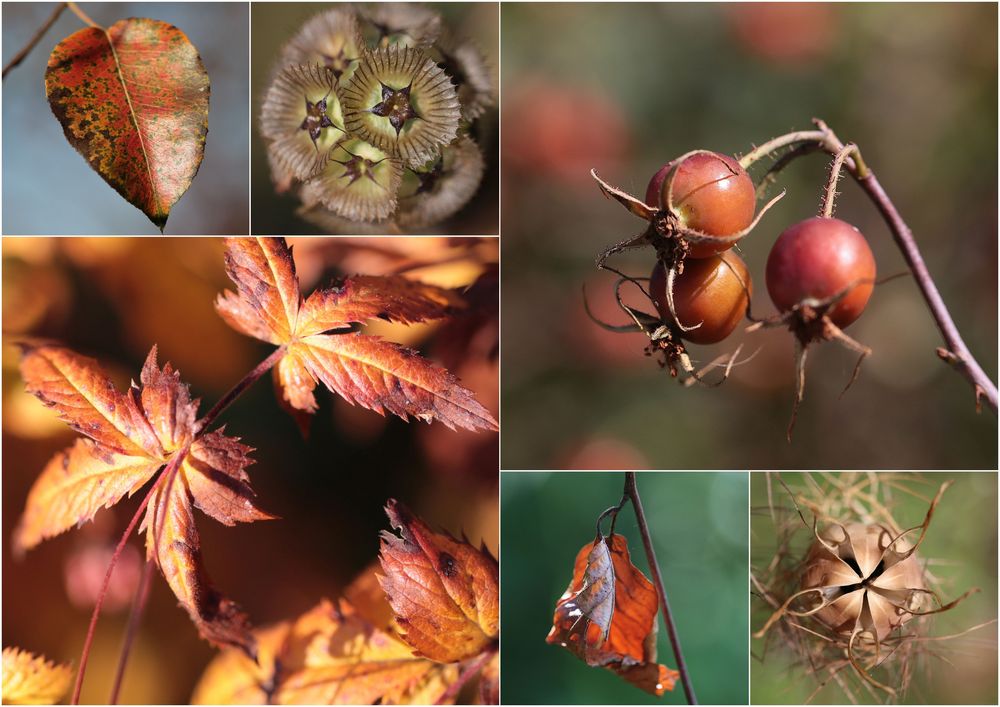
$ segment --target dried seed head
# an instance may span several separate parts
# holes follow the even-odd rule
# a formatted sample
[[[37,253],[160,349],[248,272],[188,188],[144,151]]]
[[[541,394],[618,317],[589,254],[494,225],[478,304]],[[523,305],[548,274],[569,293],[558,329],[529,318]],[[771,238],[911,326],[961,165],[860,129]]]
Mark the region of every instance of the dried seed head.
[[[397,222],[405,229],[410,230],[422,228],[444,220],[454,214],[468,202],[479,188],[485,168],[484,159],[478,147],[468,136],[462,136],[452,144],[444,148],[440,157],[419,170],[413,170],[410,186],[412,190],[408,195],[401,197]]]
[[[261,133],[270,143],[268,148],[271,161],[298,179],[308,179],[322,166],[322,157],[344,136],[343,121],[339,102],[333,89],[336,80],[332,71],[317,64],[287,66],[277,74],[266,92],[261,111]]]
[[[398,233],[393,224],[382,221],[378,222],[368,222],[346,219],[319,203],[309,206],[302,206],[297,209],[296,214],[319,229],[324,233],[334,235],[364,236],[369,235],[392,235]]]
[[[819,535],[810,550],[802,577],[801,588],[817,590],[803,596],[805,600],[814,602],[815,618],[837,633],[848,635],[858,632],[876,633],[878,641],[885,640],[894,629],[913,618],[913,611],[920,611],[921,598],[927,595],[922,569],[911,546],[883,526],[856,523],[845,526],[835,524]]]
[[[450,78],[457,91],[462,113],[462,119],[470,123],[484,113],[488,107],[495,105],[496,85],[490,68],[481,52],[470,42],[457,40],[445,33],[437,45],[435,53],[438,59],[438,64]]]
[[[385,219],[395,211],[403,167],[401,163],[364,141],[349,139],[338,144],[331,149],[321,170],[302,187],[302,199],[307,207],[321,204],[343,218],[358,221],[373,221]]]
[[[337,81],[349,78],[365,49],[359,22],[354,12],[344,8],[336,8],[318,14],[305,23],[283,50],[281,56],[281,64],[320,64],[331,70]]]
[[[365,37],[376,47],[400,46],[405,47],[426,47],[432,45],[438,38],[441,32],[441,17],[436,13],[416,3],[400,2],[377,2],[360,10]]]
[[[446,74],[427,54],[417,49],[390,47],[373,51],[366,55],[349,81],[338,86],[347,131],[395,157],[400,157],[411,167],[419,167],[438,155],[441,148],[455,139],[461,112],[455,88]]]

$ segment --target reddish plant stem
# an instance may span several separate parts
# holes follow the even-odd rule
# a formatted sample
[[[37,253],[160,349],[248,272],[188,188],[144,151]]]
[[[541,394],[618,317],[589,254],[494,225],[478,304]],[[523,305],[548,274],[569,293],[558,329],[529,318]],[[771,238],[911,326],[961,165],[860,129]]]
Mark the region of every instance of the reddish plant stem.
[[[222,397],[208,413],[195,423],[194,433],[196,437],[209,427],[222,412],[227,408],[254,383],[271,369],[286,353],[286,347],[282,344],[264,360],[248,373]]]
[[[689,676],[662,579],[636,482],[636,472],[625,472],[624,494],[631,500],[637,519],[654,586],[655,586],[668,635],[673,651],[688,704],[694,705],[698,704],[696,696]]]
[[[148,600],[155,568],[152,559],[147,559],[143,567],[142,574],[131,608],[126,634],[124,639],[112,688],[109,698],[109,704],[115,705],[117,703],[129,654],[140,624]]]
[[[449,686],[441,695],[435,703],[436,705],[446,704],[450,701],[456,698],[460,691],[470,679],[482,669],[495,653],[495,649],[490,649],[485,651],[466,663],[457,680]]]
[[[68,2],[59,2],[49,17],[35,33],[28,42],[10,61],[3,69],[1,78],[5,78],[9,72],[23,61],[51,27],[56,22],[68,5]]]
[[[79,699],[91,647],[94,639],[97,622],[104,602],[113,572],[128,540],[138,523],[151,498],[166,477],[171,475],[178,467],[178,463],[188,451],[186,446],[180,454],[175,455],[165,469],[151,486],[121,537],[111,560],[100,592],[92,614],[83,648],[81,652],[80,664],[77,674],[71,699],[71,704],[75,705],[79,704]]]
[[[103,31],[105,29],[93,20],[78,6],[76,2],[68,2],[67,4],[70,10],[83,22],[89,26]]]

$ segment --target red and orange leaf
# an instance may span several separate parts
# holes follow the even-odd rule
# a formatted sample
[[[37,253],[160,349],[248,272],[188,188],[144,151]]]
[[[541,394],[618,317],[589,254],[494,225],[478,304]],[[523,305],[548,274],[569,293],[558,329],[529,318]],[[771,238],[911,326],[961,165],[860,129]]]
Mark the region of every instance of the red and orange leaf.
[[[256,658],[256,643],[247,617],[235,603],[219,594],[212,586],[204,566],[200,550],[200,538],[194,522],[191,493],[185,473],[178,473],[163,479],[163,485],[156,490],[150,500],[142,527],[146,532],[147,557],[154,559],[178,600],[187,611],[203,639],[219,646],[236,646],[252,658]]]
[[[656,617],[658,606],[656,592],[651,582],[631,562],[625,537],[615,534],[608,538],[600,537],[582,548],[576,557],[572,582],[557,603],[552,627],[545,641],[564,647],[591,666],[608,668],[643,690],[658,696],[672,689],[680,673],[656,663]]]
[[[2,688],[3,704],[36,705],[54,704],[63,698],[70,689],[74,673],[70,666],[57,664],[18,648],[4,647],[2,653]]]
[[[336,606],[325,600],[295,620],[256,632],[260,649],[258,663],[231,649],[224,650],[206,669],[191,700],[195,704],[432,704],[444,696],[448,688],[458,677],[458,666],[442,665],[414,656],[409,648],[392,635],[371,626],[344,600]]]
[[[210,80],[196,49],[181,30],[162,21],[131,17],[107,28],[87,27],[60,41],[50,56],[45,78],[48,100],[68,139],[102,178],[128,201],[140,209],[162,230],[173,206],[188,189],[202,161],[208,125]]]
[[[288,355],[299,355],[305,368],[328,388],[350,402],[383,414],[388,412],[406,420],[410,416],[428,422],[436,419],[450,428],[497,430],[498,426],[492,416],[475,398],[473,393],[462,386],[454,375],[415,352],[377,337],[358,334],[316,335],[305,338]]]
[[[295,331],[301,297],[292,252],[283,238],[247,237],[226,239],[225,264],[227,273],[238,288],[238,298],[231,292],[224,293],[217,301],[216,306],[230,324],[239,323],[234,328],[274,344],[282,344],[291,340]]]
[[[436,533],[399,503],[390,499],[385,510],[398,535],[385,530],[382,534],[380,558],[385,575],[382,579],[382,587],[395,614],[402,638],[415,649],[415,654],[435,661],[449,663],[474,657],[495,643],[499,634],[498,564],[485,548],[478,549],[445,533]]]
[[[455,291],[418,282],[399,276],[355,276],[346,279],[337,287],[314,291],[304,302],[296,332],[298,336],[303,337],[345,327],[352,323],[362,323],[374,318],[403,323],[415,323],[448,317],[464,308],[465,302]]]
[[[375,318],[411,324],[446,317],[464,307],[464,300],[454,291],[393,276],[382,277],[360,276],[345,279],[338,287],[316,291],[304,302],[299,292],[292,253],[282,238],[231,238],[226,240],[226,268],[239,293],[226,291],[217,298],[216,307],[223,319],[240,332],[286,348],[274,374],[283,408],[312,414],[317,408],[314,392],[317,381],[349,401],[383,414],[387,411],[404,419],[440,420],[449,427],[498,430],[497,422],[449,372],[401,346],[372,337],[353,335],[350,326]],[[301,415],[294,415],[301,428],[307,428]],[[322,334],[343,329],[339,335]]]
[[[168,361],[161,371],[157,363],[157,348],[154,344],[148,355],[141,373],[141,406],[163,450],[168,453],[173,452],[183,446],[191,439],[197,415],[198,402],[191,400],[188,386],[181,382],[179,372],[174,370]]]
[[[255,505],[256,494],[249,485],[249,478],[243,469],[254,461],[247,456],[253,449],[234,438],[224,435],[222,429],[201,435],[192,445],[183,463],[182,471],[192,495],[194,505],[209,516],[226,525],[233,525],[237,522],[249,522],[274,519],[273,515],[264,512]]]
[[[38,346],[25,346],[20,368],[28,391],[37,397],[47,406],[55,409],[62,420],[75,430],[91,438],[107,449],[122,455],[139,456],[163,460],[164,453],[154,432],[135,398],[130,395],[120,393],[95,360],[59,346],[42,345]]]
[[[73,446],[55,456],[47,465],[30,490],[23,515],[13,537],[14,552],[22,553],[45,540],[92,519],[98,510],[112,506],[124,496],[134,494],[164,463],[144,456],[127,456],[101,449],[88,440],[78,439]]]

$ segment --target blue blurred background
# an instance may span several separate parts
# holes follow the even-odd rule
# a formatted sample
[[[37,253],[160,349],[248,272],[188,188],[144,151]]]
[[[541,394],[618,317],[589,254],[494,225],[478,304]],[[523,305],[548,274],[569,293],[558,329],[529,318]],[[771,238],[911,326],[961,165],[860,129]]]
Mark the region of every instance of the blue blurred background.
[[[61,126],[52,113],[45,96],[44,75],[49,54],[58,42],[85,26],[67,9],[27,57],[3,80],[3,235],[124,235],[157,234],[157,229],[146,216],[109,187],[66,140]],[[211,80],[209,131],[203,163],[189,189],[173,207],[164,233],[191,235],[229,235],[248,234],[249,125],[249,17],[246,3],[80,3],[82,10],[104,27],[127,17],[147,17],[172,23],[183,31],[198,50]],[[6,64],[52,13],[56,3],[3,3],[3,59]]]
[[[931,273],[970,348],[994,381],[997,376],[997,5],[964,3],[692,4],[572,4],[510,3],[502,9],[503,60],[503,468],[997,468],[997,415],[977,414],[971,386],[934,355],[942,339],[911,277],[877,287],[867,311],[847,332],[874,349],[853,388],[839,400],[856,358],[837,346],[821,346],[811,353],[804,402],[791,446],[784,440],[794,392],[793,341],[785,329],[732,337],[717,347],[692,346],[692,356],[703,364],[745,342],[744,355],[763,347],[752,363],[737,367],[721,389],[683,389],[643,353],[643,335],[606,333],[585,317],[582,284],[598,317],[625,324],[611,292],[615,277],[595,271],[594,258],[605,246],[641,233],[643,223],[601,195],[588,173],[593,167],[608,181],[641,196],[651,175],[668,160],[696,147],[743,154],[756,144],[823,117],[844,140],[855,141],[912,228]],[[770,246],[783,228],[816,213],[829,162],[815,154],[794,163],[781,177],[788,194],[743,242],[742,253],[755,280],[754,313],[773,313],[762,275]],[[841,186],[836,215],[857,225],[873,246],[881,276],[905,271],[905,264],[875,208],[849,178]],[[614,263],[628,273],[647,277],[655,260],[649,248],[618,257]]]
[[[686,704],[681,683],[660,699],[644,693],[606,669],[591,668],[566,650],[545,642],[556,602],[569,585],[576,553],[594,538],[597,515],[621,499],[625,474],[613,472],[501,472],[501,648],[502,704]],[[748,552],[748,476],[746,472],[647,472],[638,474],[637,483],[679,637],[697,697],[704,704],[739,704],[748,701],[748,626],[746,589]],[[627,537],[632,561],[649,578],[648,565],[633,510],[628,504],[617,517],[616,532]],[[677,668],[663,624],[658,612],[658,663]]]

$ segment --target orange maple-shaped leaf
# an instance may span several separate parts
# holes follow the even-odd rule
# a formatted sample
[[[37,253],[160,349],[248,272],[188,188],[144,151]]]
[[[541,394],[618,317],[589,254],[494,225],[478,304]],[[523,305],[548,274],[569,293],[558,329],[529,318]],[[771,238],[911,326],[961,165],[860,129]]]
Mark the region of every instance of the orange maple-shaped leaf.
[[[446,696],[447,689],[458,677],[458,666],[439,664],[417,656],[393,634],[374,627],[358,614],[348,602],[341,600],[337,605],[325,600],[297,619],[257,631],[259,651],[256,663],[241,652],[230,649],[223,651],[208,667],[197,685],[191,702],[197,704],[432,704]]]
[[[566,648],[589,665],[608,668],[646,692],[658,696],[673,688],[680,673],[656,663],[656,617],[658,606],[656,592],[652,584],[630,560],[626,538],[615,533],[608,538],[600,535],[582,548],[576,557],[572,582],[557,603],[552,627],[545,641]]]
[[[2,653],[2,692],[3,704],[37,705],[54,704],[64,697],[71,685],[73,672],[69,666],[55,663],[15,647],[4,647]]]
[[[385,575],[380,581],[395,614],[402,638],[414,648],[416,654],[441,662],[456,662],[476,656],[492,646],[499,638],[498,563],[485,548],[479,549],[446,533],[436,533],[396,500],[389,500],[386,511],[392,525],[400,535],[383,530],[380,558]]]
[[[283,347],[284,353],[273,372],[283,403],[292,410],[313,413],[317,408],[313,392],[318,382],[350,402],[383,414],[388,412],[405,419],[413,417],[427,421],[438,420],[450,427],[497,430],[496,420],[452,374],[413,351],[392,342],[354,331],[355,326],[376,318],[394,322],[415,323],[446,317],[465,306],[461,297],[451,290],[415,282],[400,276],[358,276],[347,278],[332,288],[317,290],[305,299],[301,296],[292,253],[283,238],[227,238],[225,255],[227,272],[237,287],[237,292],[227,291],[218,296],[215,307],[226,322],[244,334]]]
[[[50,56],[45,78],[48,101],[68,140],[107,183],[163,230],[171,209],[189,187],[203,159],[209,112],[209,78],[196,49],[181,30],[167,23],[147,18],[128,18],[107,28],[87,27],[60,41]]]
[[[93,517],[97,511],[135,493],[164,467],[175,471],[158,475],[146,511],[147,555],[155,560],[181,604],[185,607],[204,638],[219,645],[237,645],[252,655],[254,648],[247,620],[234,603],[221,597],[213,588],[204,569],[192,505],[226,525],[272,518],[256,507],[246,472],[250,448],[216,430],[196,437],[198,405],[169,363],[159,369],[155,345],[147,358],[138,385],[133,383],[127,392],[121,394],[95,361],[55,345],[25,346],[21,369],[27,389],[56,411],[65,422],[91,439],[80,439],[49,462],[29,492],[25,511],[14,534],[14,550],[20,553]]]

